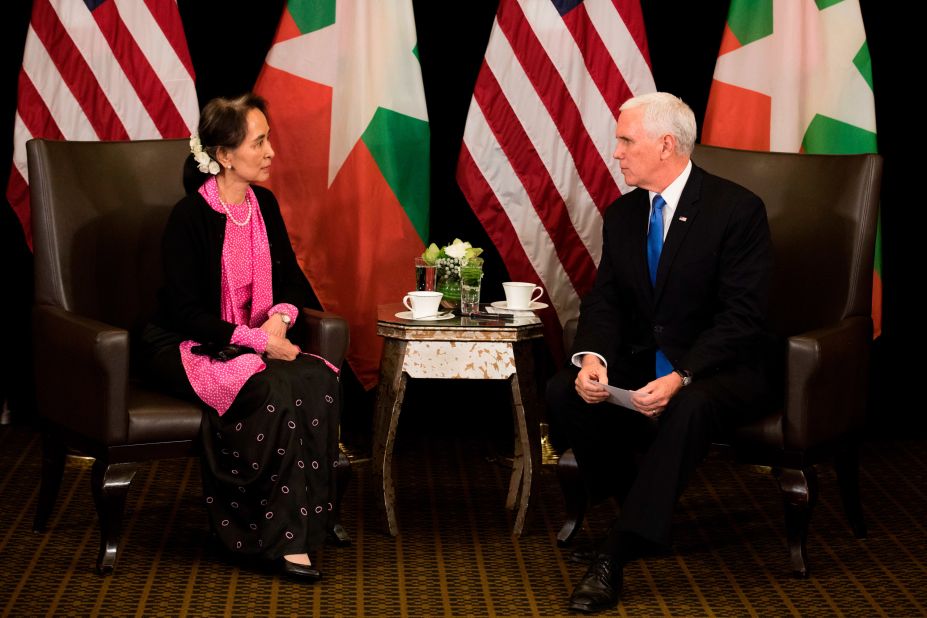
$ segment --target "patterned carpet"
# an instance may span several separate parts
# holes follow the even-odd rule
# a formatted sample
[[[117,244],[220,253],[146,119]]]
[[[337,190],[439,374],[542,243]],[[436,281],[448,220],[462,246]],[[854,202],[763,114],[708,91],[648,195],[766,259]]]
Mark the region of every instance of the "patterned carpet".
[[[494,615],[517,616],[563,614],[571,586],[584,571],[554,542],[563,506],[552,467],[545,467],[528,533],[520,539],[511,536],[512,514],[504,509],[508,470],[492,460],[493,440],[452,438],[453,432],[401,432],[396,454],[401,534],[396,540],[385,535],[376,516],[366,464],[358,464],[344,504],[344,522],[355,542],[348,548],[327,547],[320,559],[326,578],[317,586],[298,584],[250,567],[229,565],[207,539],[208,528],[200,501],[198,461],[190,459],[144,464],[130,491],[121,555],[114,575],[103,579],[93,572],[98,539],[89,487],[90,463],[84,459],[70,459],[48,534],[36,535],[30,530],[38,491],[40,441],[37,433],[23,426],[0,427],[0,605],[4,616],[77,615],[197,616],[294,615],[305,616]],[[927,599],[927,441],[868,442],[862,456],[862,491],[871,536],[865,541],[854,540],[843,517],[832,469],[820,469],[821,499],[816,508],[809,541],[812,577],[803,581],[790,578],[781,509],[776,483],[764,471],[735,465],[719,455],[710,457],[684,496],[675,518],[675,553],[634,563],[626,569],[623,603],[612,613],[635,616],[925,615]],[[614,507],[605,504],[593,510],[579,544],[604,531]]]

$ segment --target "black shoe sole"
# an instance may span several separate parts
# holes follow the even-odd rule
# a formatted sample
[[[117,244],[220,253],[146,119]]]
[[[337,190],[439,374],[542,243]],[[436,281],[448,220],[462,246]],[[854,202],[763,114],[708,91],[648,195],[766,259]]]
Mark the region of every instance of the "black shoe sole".
[[[618,600],[611,603],[593,606],[577,604],[570,604],[568,607],[571,612],[577,612],[585,614],[593,614],[612,609],[618,605]]]
[[[322,580],[322,573],[318,570],[311,567],[288,562],[284,560],[284,564],[281,570],[281,574],[292,579],[305,582],[316,582]]]

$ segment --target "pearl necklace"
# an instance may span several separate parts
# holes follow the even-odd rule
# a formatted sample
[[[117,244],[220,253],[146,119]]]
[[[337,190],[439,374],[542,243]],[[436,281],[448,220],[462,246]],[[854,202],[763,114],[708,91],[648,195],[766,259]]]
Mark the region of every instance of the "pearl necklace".
[[[240,227],[243,227],[249,223],[252,213],[252,205],[250,197],[250,191],[246,191],[246,195],[245,202],[248,206],[248,210],[246,218],[241,222],[235,219],[228,204],[222,199],[217,186],[217,191],[216,193],[220,203],[225,210],[229,219],[236,225]]]

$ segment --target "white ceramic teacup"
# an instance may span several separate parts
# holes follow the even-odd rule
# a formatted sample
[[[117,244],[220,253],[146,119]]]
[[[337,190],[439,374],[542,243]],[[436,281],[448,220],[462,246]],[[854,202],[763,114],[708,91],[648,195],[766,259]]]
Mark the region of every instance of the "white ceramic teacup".
[[[518,310],[522,309],[529,309],[530,305],[543,295],[543,288],[534,284],[526,282],[503,282],[503,286],[506,299],[506,308]]]
[[[403,304],[411,311],[413,319],[418,319],[436,316],[439,310],[440,302],[443,296],[442,292],[432,291],[410,291],[403,299]]]

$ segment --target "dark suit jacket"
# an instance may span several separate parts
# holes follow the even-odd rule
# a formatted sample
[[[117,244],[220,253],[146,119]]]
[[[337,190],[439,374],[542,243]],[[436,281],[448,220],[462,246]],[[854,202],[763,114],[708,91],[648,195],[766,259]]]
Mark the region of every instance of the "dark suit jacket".
[[[646,239],[650,207],[647,190],[637,189],[617,199],[608,209],[604,217],[603,252],[594,287],[583,300],[573,352],[591,351],[600,354],[611,365],[626,362],[637,355],[651,362],[657,345],[676,368],[689,370],[697,380],[736,364],[761,364],[766,341],[765,326],[771,265],[770,237],[765,208],[760,198],[743,187],[694,167],[683,191],[666,238],[654,287],[650,283],[646,254]]]

